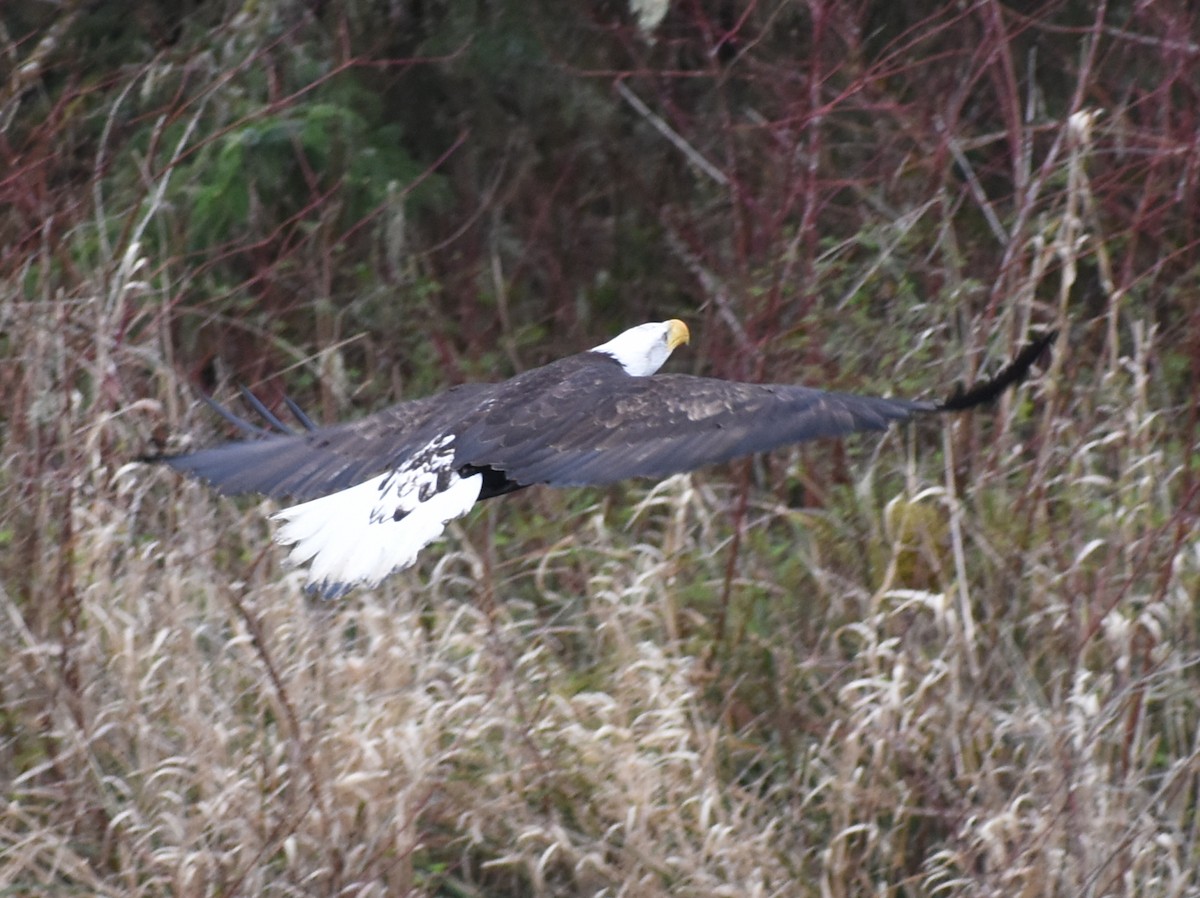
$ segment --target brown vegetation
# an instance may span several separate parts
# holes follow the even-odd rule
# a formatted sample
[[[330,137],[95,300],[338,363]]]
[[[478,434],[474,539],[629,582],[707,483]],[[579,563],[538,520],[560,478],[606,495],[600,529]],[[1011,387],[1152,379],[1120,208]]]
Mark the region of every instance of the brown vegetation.
[[[651,35],[623,4],[377,2],[180,4],[13,4],[0,15],[0,389],[0,886],[13,894],[190,895],[1186,895],[1200,892],[1200,554],[1195,383],[1200,379],[1200,28],[1189,4],[674,3]],[[665,482],[586,491],[532,490],[482,507],[413,570],[333,605],[308,601],[271,540],[262,502],[226,500],[135,460],[147,451],[226,435],[195,395],[246,384],[273,400],[288,390],[325,421],[464,380],[498,377],[601,341],[635,320],[682,316],[699,339],[671,365],[734,378],[803,381],[866,392],[931,395],[1000,365],[1035,325],[1063,331],[1051,367],[990,412],[781,454]]]

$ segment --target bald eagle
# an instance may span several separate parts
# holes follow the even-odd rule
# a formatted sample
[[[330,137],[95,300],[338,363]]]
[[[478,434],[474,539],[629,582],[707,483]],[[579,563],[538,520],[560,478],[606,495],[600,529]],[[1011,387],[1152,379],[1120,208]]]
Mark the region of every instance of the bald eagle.
[[[258,427],[209,402],[251,439],[159,459],[177,470],[202,478],[224,494],[257,493],[300,501],[271,516],[281,523],[275,540],[291,547],[290,561],[310,565],[307,588],[333,598],[355,585],[375,585],[389,574],[413,564],[420,550],[440,536],[447,522],[464,515],[479,501],[537,484],[563,487],[607,484],[633,477],[657,478],[815,438],[878,430],[920,414],[958,411],[993,400],[1008,387],[1022,381],[1056,334],[1047,334],[1030,343],[998,376],[940,402],[858,396],[787,384],[753,384],[677,374],[655,374],[674,349],[690,340],[686,324],[676,319],[639,325],[592,349],[525,372],[500,383],[458,385],[434,396],[403,402],[354,422],[319,428],[288,401],[305,431],[293,432],[247,392],[245,397],[269,425]]]

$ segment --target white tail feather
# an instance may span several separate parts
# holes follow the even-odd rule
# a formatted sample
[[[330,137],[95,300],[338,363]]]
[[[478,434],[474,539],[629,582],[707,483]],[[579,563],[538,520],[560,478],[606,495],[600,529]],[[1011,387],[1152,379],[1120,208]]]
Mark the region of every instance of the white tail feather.
[[[410,483],[397,481],[397,472],[391,472],[342,491],[281,510],[272,517],[283,522],[275,538],[278,543],[294,546],[288,559],[296,565],[311,561],[308,585],[333,598],[356,584],[374,585],[394,571],[411,566],[421,549],[442,535],[446,522],[466,514],[478,499],[483,477],[477,474],[462,479],[453,473],[447,487],[422,501],[415,497]],[[396,509],[412,506],[398,521],[394,516]]]

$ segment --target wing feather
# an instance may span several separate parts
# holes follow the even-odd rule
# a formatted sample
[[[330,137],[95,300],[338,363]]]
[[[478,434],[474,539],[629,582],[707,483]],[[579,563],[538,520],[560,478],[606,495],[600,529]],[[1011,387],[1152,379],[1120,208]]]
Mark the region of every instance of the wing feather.
[[[404,402],[354,422],[287,435],[271,435],[159,460],[209,481],[223,493],[258,492],[279,498],[315,499],[396,469],[434,440],[451,435],[457,472],[487,471],[481,498],[540,483],[562,486],[605,484],[631,477],[661,477],[811,439],[843,436],[860,431],[878,431],[918,414],[961,410],[993,400],[1001,391],[1021,381],[1055,337],[1052,332],[1034,341],[994,378],[940,402],[869,397],[783,384],[750,384],[684,375],[629,376],[612,357],[592,352],[571,356],[497,384],[466,384],[429,397]],[[261,434],[266,432],[240,421],[243,431]]]
[[[394,468],[410,455],[428,444],[432,437],[447,431],[462,416],[477,409],[495,384],[465,384],[429,397],[403,402],[356,421],[289,435],[271,435],[160,459],[172,467],[203,479],[225,494],[256,492],[276,498],[314,499],[357,484]]]
[[[937,411],[936,403],[838,394],[798,386],[749,384],[682,375],[633,378],[602,368],[576,371],[570,382],[502,410],[507,417],[503,426],[489,416],[459,434],[459,459],[471,466],[496,469],[522,484],[545,483],[557,486],[597,485],[632,477],[660,477],[818,437],[843,436],[857,431],[880,430],[917,413]]]

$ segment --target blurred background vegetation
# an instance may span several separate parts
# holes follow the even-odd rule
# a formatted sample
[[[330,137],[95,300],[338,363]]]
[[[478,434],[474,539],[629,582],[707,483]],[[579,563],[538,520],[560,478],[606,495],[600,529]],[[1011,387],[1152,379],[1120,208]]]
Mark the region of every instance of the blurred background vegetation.
[[[858,895],[1180,895],[1200,892],[1197,383],[1200,378],[1200,21],[1188,2],[864,2],[269,0],[262,2],[27,2],[0,9],[0,661],[8,672],[0,686],[0,882],[15,894]],[[737,379],[799,381],[861,392],[931,395],[995,369],[1038,327],[1063,331],[1045,376],[989,412],[873,438],[811,445],[657,485],[522,494],[481,509],[413,571],[332,607],[307,602],[271,544],[259,503],[231,503],[136,462],[141,455],[230,435],[195,398],[246,384],[276,407],[285,391],[325,422],[468,380],[495,379],[603,341],[634,322],[684,317],[695,341],[670,367]]]

